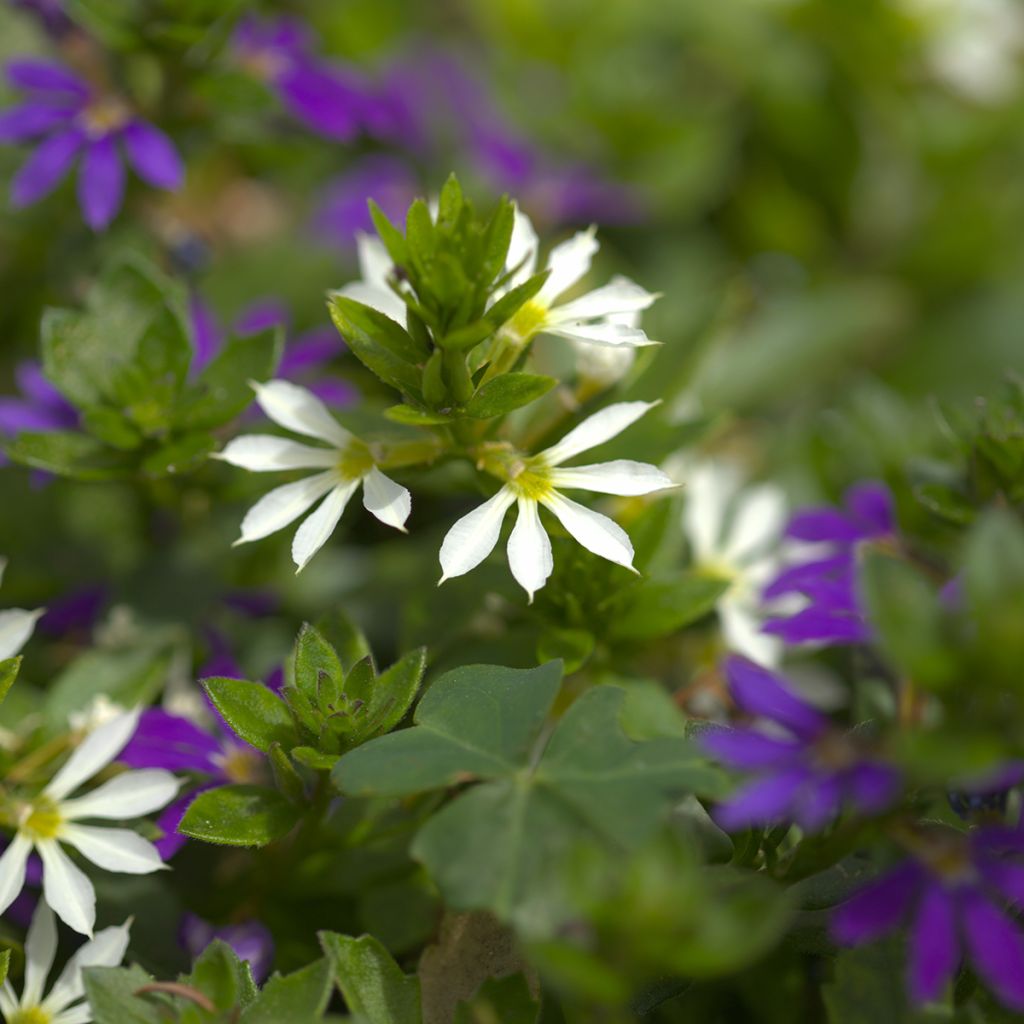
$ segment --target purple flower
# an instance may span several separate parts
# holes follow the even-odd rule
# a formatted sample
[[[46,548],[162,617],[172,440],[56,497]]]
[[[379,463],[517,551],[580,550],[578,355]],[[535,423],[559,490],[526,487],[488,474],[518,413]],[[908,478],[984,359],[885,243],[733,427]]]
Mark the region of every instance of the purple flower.
[[[367,119],[372,107],[372,99],[367,85],[355,72],[336,63],[324,61],[316,56],[313,36],[307,26],[295,19],[284,17],[269,19],[245,16],[235,30],[232,45],[236,58],[244,68],[271,86],[289,113],[313,131],[332,139],[347,140],[355,136]]]
[[[799,594],[809,602],[796,614],[768,619],[763,631],[781,637],[786,643],[851,644],[867,642],[872,636],[858,592],[857,580],[858,554],[863,543],[895,538],[896,526],[892,495],[882,483],[864,482],[854,486],[846,494],[843,510],[827,507],[806,509],[795,514],[787,528],[786,535],[789,539],[816,545],[812,555],[789,566],[764,591],[764,599],[770,601],[789,595]]]
[[[35,361],[23,361],[16,366],[15,377],[20,397],[0,397],[0,435],[15,436],[22,432],[44,432],[75,428],[79,423],[78,412],[46,378],[39,363]]]
[[[794,821],[809,833],[820,829],[835,819],[844,803],[865,814],[877,813],[890,803],[899,791],[899,775],[893,768],[872,757],[852,735],[834,728],[827,716],[791,691],[783,680],[750,661],[734,656],[725,663],[731,691],[738,708],[771,724],[772,732],[752,727],[718,729],[707,732],[702,741],[707,750],[724,763],[754,776],[716,810],[715,819],[726,830]]]
[[[179,930],[179,941],[193,959],[197,958],[212,941],[220,939],[232,948],[240,959],[249,963],[254,981],[259,985],[269,975],[274,949],[272,936],[268,928],[260,922],[251,920],[225,926],[217,927],[192,913],[186,913],[182,918]]]
[[[372,198],[389,218],[400,223],[404,220],[406,210],[419,193],[416,175],[404,161],[396,157],[374,155],[365,158],[344,176],[336,179],[327,188],[323,202],[316,215],[316,231],[327,240],[340,242],[345,247],[353,247],[357,233],[370,233],[374,229],[367,202]]]
[[[938,998],[966,954],[974,969],[1002,1002],[1016,1011],[1024,1010],[1024,934],[1006,911],[1006,904],[1019,908],[1024,901],[1024,832],[1000,826],[984,827],[965,834],[937,825],[914,836],[913,857],[864,887],[832,914],[832,932],[838,942],[854,946],[869,941],[910,922],[907,980],[908,992],[916,1003]]]
[[[302,382],[327,403],[333,405],[349,405],[359,397],[351,384],[339,377],[323,375],[323,368],[344,349],[344,344],[334,328],[325,327],[311,329],[288,340],[276,375],[281,378]],[[189,303],[195,353],[191,368],[194,375],[201,372],[221,348],[224,337],[211,308],[194,292]],[[252,303],[241,312],[232,326],[232,333],[241,336],[247,336],[274,326],[288,327],[289,315],[285,304],[274,298],[266,298]]]
[[[25,207],[48,195],[66,175],[74,161],[80,158],[77,182],[79,203],[86,223],[95,230],[102,230],[112,221],[122,203],[126,178],[121,150],[139,177],[156,188],[177,189],[183,178],[183,165],[171,140],[157,128],[136,116],[125,102],[114,95],[97,93],[90,84],[59,63],[36,59],[21,59],[9,62],[5,71],[10,82],[27,94],[23,103],[0,114],[0,142],[36,142],[35,150],[12,180],[11,201],[15,207]]]

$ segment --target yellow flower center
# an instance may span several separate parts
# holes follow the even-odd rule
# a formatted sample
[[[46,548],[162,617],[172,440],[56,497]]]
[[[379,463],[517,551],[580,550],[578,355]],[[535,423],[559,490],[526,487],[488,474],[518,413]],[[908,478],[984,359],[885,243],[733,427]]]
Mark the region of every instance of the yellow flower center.
[[[375,464],[369,449],[363,442],[354,439],[340,452],[337,467],[340,473],[347,479],[351,480],[363,478]]]
[[[288,60],[270,48],[248,51],[241,56],[239,62],[242,68],[250,74],[259,79],[266,82],[272,82],[284,71],[288,68]]]
[[[543,328],[548,316],[548,307],[535,299],[525,303],[517,312],[506,328],[516,335],[520,341],[524,343],[533,337],[537,332]]]
[[[517,497],[540,501],[550,495],[554,490],[550,477],[550,467],[541,459],[537,456],[516,462],[512,465],[509,472],[509,485]]]
[[[221,768],[231,782],[240,784],[259,783],[264,781],[263,763],[261,757],[254,751],[244,747],[234,745],[217,758]]]
[[[22,824],[22,830],[26,832],[30,838],[37,840],[47,840],[57,838],[64,822],[57,805],[46,797],[38,797],[29,807],[28,813]]]
[[[9,1020],[8,1024],[50,1024],[53,1019],[52,1015],[38,1006],[16,1010]]]
[[[121,128],[131,120],[131,112],[125,103],[118,97],[100,97],[88,106],[82,113],[82,121],[87,134],[92,138],[101,138]]]

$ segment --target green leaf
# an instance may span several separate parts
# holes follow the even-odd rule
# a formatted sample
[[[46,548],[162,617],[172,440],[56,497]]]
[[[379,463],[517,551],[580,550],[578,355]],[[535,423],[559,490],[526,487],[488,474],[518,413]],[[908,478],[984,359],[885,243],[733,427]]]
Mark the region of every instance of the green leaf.
[[[296,641],[295,654],[294,680],[296,687],[323,711],[326,705],[334,704],[342,692],[345,674],[336,651],[313,625],[304,624]]]
[[[344,333],[347,340],[352,333],[368,338],[382,348],[407,363],[418,364],[430,357],[431,348],[418,342],[398,323],[376,309],[345,296],[338,295],[331,298],[342,312],[349,328]]]
[[[451,173],[442,188],[439,199],[439,209],[437,223],[439,229],[449,232],[456,226],[463,208],[464,199],[461,187],[454,173]]]
[[[410,205],[406,219],[406,244],[410,262],[421,275],[433,258],[437,247],[437,240],[433,224],[427,204],[421,199],[417,199]]]
[[[84,481],[107,481],[125,478],[133,473],[133,461],[125,453],[113,450],[97,439],[86,434],[72,431],[55,431],[42,433],[24,432],[3,444],[4,452],[15,462],[61,476]]]
[[[107,406],[94,406],[83,410],[82,423],[87,431],[105,443],[120,450],[130,451],[138,447],[143,441],[143,437],[125,415],[118,410]]]
[[[222,677],[213,677],[202,680],[202,685],[216,708],[239,738],[266,753],[275,742],[289,748],[299,742],[294,721],[287,706],[276,693],[261,683]]]
[[[413,728],[376,739],[342,758],[332,775],[335,783],[345,794],[404,796],[477,778],[499,778],[515,770],[527,757],[556,697],[563,669],[559,662],[553,662],[528,670],[483,665],[460,667],[436,679],[416,709]]]
[[[244,1010],[239,1024],[301,1024],[321,1019],[331,995],[334,981],[332,966],[326,956],[303,968],[285,976],[275,973],[267,982],[256,1000]]]
[[[507,196],[502,196],[484,232],[484,253],[480,273],[480,281],[486,285],[493,281],[504,268],[514,226],[515,212],[514,207]]]
[[[524,282],[511,290],[489,308],[485,315],[493,330],[497,330],[510,320],[518,312],[520,308],[537,295],[549,276],[549,271],[545,271],[533,275]]]
[[[257,989],[252,976],[249,963],[241,960],[230,945],[219,939],[214,939],[206,947],[196,961],[188,981],[191,986],[208,996],[219,1010],[230,1010],[237,1006],[244,1007],[250,1004],[257,995]]]
[[[503,978],[493,978],[486,981],[472,999],[458,1006],[452,1024],[491,1024],[496,1021],[505,1024],[536,1024],[540,1014],[540,1005],[534,998],[523,974],[516,974]]]
[[[322,753],[309,746],[300,746],[291,749],[291,756],[302,765],[313,770],[331,770],[337,762],[339,755]]]
[[[320,943],[333,967],[335,979],[350,1011],[364,1024],[422,1024],[419,984],[415,977],[404,975],[386,949],[372,936],[366,935],[356,938],[329,932],[319,932]]]
[[[245,337],[232,337],[206,367],[186,393],[175,413],[175,426],[191,430],[208,430],[222,425],[241,413],[252,403],[254,395],[249,380],[263,381],[272,377],[280,359],[284,343],[284,330],[279,325]]]
[[[151,976],[137,966],[125,967],[86,967],[82,973],[86,993],[95,1024],[164,1024],[166,1017],[155,1004],[134,993],[152,982]]]
[[[571,674],[578,670],[589,658],[595,647],[595,636],[586,630],[548,626],[543,629],[538,640],[537,648],[538,660],[543,661],[561,659],[564,663],[566,675]]]
[[[289,757],[284,751],[279,743],[274,742],[270,747],[268,755],[275,784],[286,796],[290,801],[299,802],[305,798],[305,787],[302,779],[296,770]]]
[[[417,367],[380,344],[351,318],[352,308],[362,305],[338,295],[332,295],[329,300],[329,309],[332,319],[353,353],[367,368],[385,383],[420,401],[420,372]]]
[[[229,785],[201,792],[191,803],[178,828],[183,834],[215,844],[250,847],[261,847],[287,834],[298,820],[299,810],[277,791],[268,787],[253,785]]]
[[[0,661],[0,704],[2,704],[7,695],[17,678],[22,660],[22,656],[17,656]]]
[[[10,964],[11,950],[4,950],[0,952],[0,986],[6,980]]]
[[[359,720],[358,743],[392,730],[401,721],[411,707],[420,688],[426,667],[426,648],[419,648],[407,654],[373,681],[370,689],[369,700],[364,713]]]
[[[401,266],[408,263],[408,253],[404,235],[392,223],[374,200],[370,199],[368,203],[370,214],[377,232],[384,244],[393,262]]]
[[[550,377],[520,372],[513,372],[496,377],[478,389],[465,407],[465,414],[476,419],[488,419],[505,415],[538,399],[557,385],[557,379]]]
[[[189,472],[202,465],[218,445],[212,435],[204,433],[196,433],[174,439],[146,457],[142,462],[140,468],[143,474],[150,478],[157,478]]]
[[[342,611],[338,609],[319,618],[315,624],[318,631],[332,647],[340,660],[344,674],[350,672],[354,665],[365,658],[372,656],[369,644],[362,630]]]
[[[728,580],[690,571],[679,573],[670,579],[662,580],[647,578],[616,593],[607,605],[612,635],[619,640],[642,641],[666,635],[698,620],[711,612],[720,597],[730,585]]]
[[[384,415],[390,420],[397,423],[413,426],[430,426],[443,425],[451,422],[451,415],[416,408],[406,404],[398,404],[385,410]],[[436,353],[440,358],[441,352]]]
[[[478,345],[494,333],[495,328],[489,319],[483,318],[459,328],[444,336],[438,343],[440,347],[446,350],[461,351],[471,349]]]

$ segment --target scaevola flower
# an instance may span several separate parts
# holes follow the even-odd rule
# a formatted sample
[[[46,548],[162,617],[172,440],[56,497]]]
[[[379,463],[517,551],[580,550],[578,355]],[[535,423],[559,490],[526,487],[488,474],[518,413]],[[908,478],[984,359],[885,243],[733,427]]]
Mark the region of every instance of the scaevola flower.
[[[295,534],[292,546],[292,557],[300,572],[330,537],[351,497],[362,486],[364,507],[385,524],[402,531],[411,510],[411,494],[380,471],[368,446],[341,426],[317,397],[304,387],[276,379],[265,384],[252,383],[259,405],[268,418],[283,428],[322,442],[325,446],[311,446],[273,435],[249,435],[233,439],[217,457],[233,465],[256,472],[314,468],[320,472],[271,490],[250,509],[243,519],[238,544],[262,539],[289,525],[320,501],[319,506],[305,518]]]
[[[512,460],[506,483],[492,498],[456,522],[446,535],[439,554],[443,574],[440,582],[466,573],[481,563],[496,545],[507,509],[516,503],[519,517],[507,543],[508,560],[513,575],[532,600],[536,591],[542,588],[553,570],[552,548],[539,516],[541,505],[551,512],[574,539],[595,554],[632,570],[634,551],[627,533],[611,519],[564,496],[562,489],[578,489],[623,496],[643,495],[674,486],[673,481],[655,466],[626,459],[577,467],[564,467],[566,461],[614,437],[650,410],[652,403],[632,402],[614,404],[587,418],[552,447],[536,455]]]
[[[44,613],[45,609],[26,610],[22,609],[0,609],[0,661],[16,656],[31,636],[38,620]],[[0,558],[0,582],[6,565],[6,559]]]

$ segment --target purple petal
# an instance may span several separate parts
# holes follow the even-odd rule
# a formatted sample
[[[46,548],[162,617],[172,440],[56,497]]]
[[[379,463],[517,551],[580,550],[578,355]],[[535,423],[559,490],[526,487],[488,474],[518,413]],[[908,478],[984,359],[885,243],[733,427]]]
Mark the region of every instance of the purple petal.
[[[755,770],[789,765],[795,757],[801,757],[805,748],[801,743],[775,738],[752,729],[732,728],[721,728],[707,731],[700,738],[701,746],[720,761],[740,769]]]
[[[956,926],[956,908],[953,897],[938,883],[929,881],[924,890],[912,926],[909,942],[908,983],[912,999],[917,1003],[924,1003],[938,997],[955,972],[960,958],[960,952]]]
[[[996,858],[976,859],[976,865],[988,885],[999,892],[1007,902],[1018,907],[1024,907],[1024,865],[1010,861]]]
[[[273,589],[251,589],[247,590],[238,590],[227,593],[224,597],[224,604],[244,615],[257,618],[272,615],[280,609],[281,603],[280,597]]]
[[[149,708],[143,712],[135,733],[117,759],[134,768],[162,768],[172,771],[192,771],[205,774],[214,774],[219,771],[217,759],[222,748],[216,739],[187,719],[156,708]]]
[[[848,770],[843,774],[842,783],[851,802],[860,812],[871,815],[881,811],[891,804],[899,793],[901,785],[901,778],[899,772],[890,766],[873,762],[864,762]]]
[[[1015,1010],[1024,1010],[1024,935],[1008,918],[980,894],[973,892],[963,896],[962,913],[965,936],[973,967],[1004,1004]]]
[[[246,307],[239,315],[232,328],[235,334],[244,336],[258,333],[266,329],[279,326],[288,327],[289,313],[287,307],[281,300],[274,298],[267,298],[255,302]]]
[[[819,831],[837,817],[841,807],[842,789],[838,777],[833,776],[823,778],[809,779],[807,784],[803,787],[795,805],[794,818],[796,822],[805,832],[812,833]]]
[[[75,108],[36,101],[30,101],[0,113],[0,142],[23,142],[44,135],[65,124],[75,115]]]
[[[189,314],[194,352],[191,368],[192,373],[198,373],[207,365],[217,353],[222,339],[213,312],[197,293],[193,292],[189,304]]]
[[[0,434],[12,436],[25,431],[46,432],[63,429],[66,425],[61,417],[56,415],[50,410],[16,398],[0,398]]]
[[[716,822],[726,831],[734,831],[751,826],[774,824],[787,819],[789,810],[799,790],[808,781],[809,775],[806,769],[798,767],[760,778],[742,787],[726,802],[717,807],[713,815]]]
[[[109,135],[91,143],[85,151],[78,177],[78,197],[85,221],[94,230],[99,231],[106,228],[119,210],[123,199],[125,180],[125,172],[114,136]]]
[[[156,825],[164,834],[153,843],[164,862],[171,859],[188,842],[188,837],[178,832],[178,828],[188,808],[196,797],[210,786],[201,786],[190,790],[180,796],[165,808],[157,818]]]
[[[63,396],[46,377],[40,364],[34,360],[22,360],[15,369],[15,376],[18,387],[22,394],[40,404],[70,408],[69,404]]]
[[[828,727],[828,718],[811,705],[790,691],[780,678],[743,657],[733,656],[727,659],[725,666],[732,694],[738,706],[749,714],[766,717],[784,726],[801,738],[813,739]]]
[[[84,142],[84,138],[79,128],[70,128],[58,132],[43,140],[13,178],[11,189],[11,201],[14,206],[20,208],[35,202],[53,190],[66,174]]]
[[[63,65],[53,61],[35,58],[20,58],[8,62],[5,69],[6,76],[11,84],[19,88],[31,91],[52,92],[64,94],[84,100],[90,96],[90,89],[84,81]]]
[[[347,381],[340,378],[332,377],[318,379],[311,385],[307,385],[310,391],[327,404],[331,406],[343,407],[352,405],[360,398],[359,392]]]
[[[897,927],[909,912],[923,877],[923,871],[915,861],[905,861],[887,874],[867,884],[831,914],[830,929],[836,941],[845,945],[856,945],[873,940]]]
[[[332,139],[345,140],[351,139],[359,129],[362,98],[354,83],[339,71],[304,63],[292,66],[277,79],[277,85],[282,99],[291,114],[311,129]]]
[[[47,602],[47,610],[39,623],[39,628],[52,636],[63,637],[74,632],[91,630],[96,623],[108,597],[108,592],[103,585],[93,585],[70,593],[55,600]]]
[[[896,519],[892,494],[885,485],[876,481],[866,481],[855,485],[847,492],[844,503],[866,536],[874,537],[895,533]]]
[[[780,637],[788,644],[795,645],[809,643],[859,644],[871,640],[871,631],[865,623],[854,617],[808,608],[790,617],[767,620],[762,627],[762,632]]]
[[[198,674],[200,678],[221,677],[236,679],[246,679],[245,673],[238,662],[224,633],[211,627],[205,630],[205,634],[209,648],[208,657],[200,668]],[[211,708],[216,714],[216,710],[211,704]]]
[[[316,215],[316,230],[322,235],[345,246],[352,245],[357,233],[372,231],[373,227],[367,204],[369,199],[373,199],[388,217],[399,221],[418,191],[416,176],[410,166],[395,157],[375,155],[363,159],[351,172],[331,183],[325,195],[325,200]]]
[[[124,130],[122,135],[128,159],[139,177],[154,187],[171,190],[177,189],[182,183],[184,170],[179,154],[168,136],[151,124],[138,120],[130,123]]]
[[[232,38],[232,44],[242,52],[253,53],[265,50],[273,52],[285,57],[296,58],[306,53],[312,47],[312,34],[306,25],[297,18],[282,17],[271,19],[262,19],[247,14],[238,24]]]
[[[277,372],[280,377],[290,378],[304,371],[319,368],[343,351],[345,347],[340,335],[332,328],[325,327],[310,330],[292,340],[286,347]]]
[[[804,591],[805,587],[823,578],[828,578],[839,572],[852,578],[853,554],[852,550],[794,565],[781,572],[763,591],[764,600],[770,600],[788,593]]]
[[[817,507],[799,511],[792,517],[786,529],[786,535],[791,538],[809,542],[833,542],[851,544],[863,539],[865,532],[844,513],[831,507]]]
[[[227,943],[241,960],[249,962],[253,978],[259,985],[269,974],[274,948],[271,932],[262,923],[252,920],[216,928],[192,913],[184,915],[179,933],[181,943],[193,958],[198,957],[210,942],[219,939]]]

